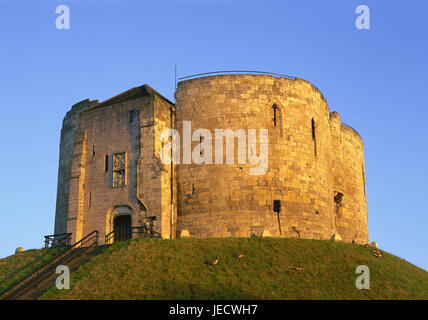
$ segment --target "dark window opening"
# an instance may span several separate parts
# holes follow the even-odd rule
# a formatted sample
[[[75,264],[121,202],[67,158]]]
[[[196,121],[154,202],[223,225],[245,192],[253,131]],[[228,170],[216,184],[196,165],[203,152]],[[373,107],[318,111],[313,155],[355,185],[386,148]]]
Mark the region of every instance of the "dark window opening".
[[[108,155],[105,155],[104,170],[104,172],[108,172]]]
[[[96,156],[95,155],[95,147],[93,144],[92,149],[92,157]]]
[[[277,215],[278,223],[279,233],[282,234],[281,225],[280,215],[281,209],[281,201],[279,200],[274,200],[273,205],[273,210]]]
[[[340,215],[340,208],[342,207],[342,203],[343,195],[341,192],[337,192],[335,196],[334,197],[335,206],[336,210],[336,214],[339,215]]]
[[[281,201],[279,200],[274,200],[273,207],[273,211],[276,213],[280,213],[281,211]]]
[[[135,114],[136,114],[136,110],[131,110],[129,113],[129,122],[132,123],[134,122]]]
[[[199,139],[200,145],[200,154],[202,157],[202,136],[201,134]]]
[[[314,144],[314,155],[317,156],[317,148],[316,137],[315,126],[315,122],[313,118],[311,121],[312,133],[312,137]]]
[[[126,154],[124,153],[119,153],[121,154],[117,154],[113,155],[113,187],[125,186],[125,176],[126,164],[125,166],[126,158]]]
[[[89,200],[88,207],[91,208],[92,202],[92,195],[90,191],[89,196]]]
[[[273,112],[273,119],[274,125],[276,128],[277,124],[277,111],[278,107],[275,105],[272,106]]]
[[[336,204],[340,204],[341,203],[343,198],[343,194],[339,192],[336,192],[338,193],[334,196],[334,200]]]

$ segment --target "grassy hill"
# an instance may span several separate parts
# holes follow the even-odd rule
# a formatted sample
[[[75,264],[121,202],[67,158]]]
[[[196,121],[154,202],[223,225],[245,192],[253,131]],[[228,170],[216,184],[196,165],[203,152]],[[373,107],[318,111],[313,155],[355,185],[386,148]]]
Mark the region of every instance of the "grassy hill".
[[[297,239],[240,239],[226,238],[224,239],[179,239],[175,240],[145,239],[116,243],[71,274],[71,290],[59,290],[52,288],[43,295],[41,299],[428,299],[428,272],[390,254],[383,252],[383,259],[371,255],[371,249],[360,245],[328,241]],[[355,286],[355,270],[358,265],[367,265],[370,269],[370,290],[358,290]],[[0,260],[7,267],[0,270],[12,270],[11,265],[17,263],[15,256]],[[214,267],[205,262],[214,259],[217,255],[219,263]],[[234,258],[239,252],[245,256],[240,259]],[[300,272],[294,268],[303,268]]]
[[[33,249],[22,252],[16,254],[5,258],[0,259],[0,292],[7,288],[9,285],[18,280],[39,266],[46,262],[55,255],[59,253],[58,249]]]

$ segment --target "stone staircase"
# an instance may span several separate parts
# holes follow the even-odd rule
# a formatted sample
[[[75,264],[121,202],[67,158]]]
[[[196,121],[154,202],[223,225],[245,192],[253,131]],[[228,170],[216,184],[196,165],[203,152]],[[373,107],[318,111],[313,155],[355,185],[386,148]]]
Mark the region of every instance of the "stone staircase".
[[[93,257],[99,254],[104,250],[105,246],[95,246],[97,247],[85,248],[80,248],[76,249],[77,255],[67,261],[63,261],[55,266],[55,268],[45,277],[33,285],[13,297],[14,300],[34,300],[41,296],[45,291],[54,286],[57,278],[61,274],[57,274],[55,271],[57,265],[66,265],[71,272],[77,269],[82,265],[88,261]]]
[[[36,299],[42,295],[45,291],[54,286],[57,278],[57,277],[61,275],[56,273],[57,266],[64,265],[68,267],[71,272],[75,270],[92,258],[102,252],[107,247],[98,245],[98,231],[93,231],[72,246],[68,248],[50,260],[7,288],[7,289],[0,293],[0,299],[9,300],[31,300]]]

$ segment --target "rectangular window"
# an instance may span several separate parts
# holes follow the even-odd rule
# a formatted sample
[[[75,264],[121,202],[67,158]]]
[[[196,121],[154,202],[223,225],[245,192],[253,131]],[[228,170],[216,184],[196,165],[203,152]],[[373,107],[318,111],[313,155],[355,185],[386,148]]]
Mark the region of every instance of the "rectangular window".
[[[129,113],[129,122],[132,123],[133,123],[135,118],[136,112],[136,110],[131,110]]]
[[[311,122],[312,128],[312,137],[314,144],[314,154],[316,158],[317,155],[317,148],[316,137],[315,126],[315,122],[313,118]]]
[[[278,107],[275,105],[272,106],[273,112],[273,117],[274,127],[278,126],[277,125],[277,111]]]
[[[279,213],[281,212],[281,201],[279,200],[274,200],[274,207],[273,205],[274,212]]]
[[[105,155],[104,171],[104,172],[108,172],[108,155]]]
[[[117,154],[113,155],[113,187],[125,186],[125,176],[126,164],[125,166],[126,158],[126,153],[119,153],[121,154]]]

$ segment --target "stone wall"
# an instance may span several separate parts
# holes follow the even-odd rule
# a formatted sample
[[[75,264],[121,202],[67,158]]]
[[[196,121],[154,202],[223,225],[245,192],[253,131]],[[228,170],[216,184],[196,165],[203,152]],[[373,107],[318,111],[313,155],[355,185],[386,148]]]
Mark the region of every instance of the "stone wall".
[[[141,110],[141,123],[140,127],[141,145],[141,155],[138,168],[138,197],[143,205],[148,209],[147,217],[156,217],[156,223],[154,227],[154,231],[159,232],[163,238],[175,237],[175,233],[171,232],[171,215],[175,220],[176,212],[176,206],[171,204],[171,193],[174,192],[172,184],[175,180],[171,181],[171,174],[172,170],[171,166],[162,163],[160,157],[162,146],[160,138],[160,133],[165,129],[171,127],[171,115],[174,111],[174,106],[170,103],[159,97],[154,95],[149,109]]]
[[[149,217],[156,217],[157,223],[155,230],[162,233],[164,237],[170,236],[170,230],[162,226],[170,224],[170,214],[163,216],[166,196],[170,198],[169,191],[162,192],[162,188],[169,188],[171,183],[165,184],[163,175],[169,175],[169,170],[162,174],[162,166],[159,162],[157,136],[165,117],[169,117],[169,109],[165,106],[167,103],[156,97],[144,88],[138,88],[133,91],[142,91],[127,98],[117,98],[112,101],[108,100],[80,113],[76,135],[73,148],[73,156],[63,155],[65,159],[72,159],[71,178],[68,183],[62,183],[61,193],[69,189],[68,207],[70,213],[67,220],[67,232],[72,232],[74,242],[94,230],[99,230],[101,238],[112,231],[114,215],[131,214],[132,226],[142,226]],[[117,186],[113,180],[113,160],[116,154],[125,154],[125,171],[124,184]]]
[[[80,102],[72,106],[71,110],[67,112],[66,116],[64,118],[61,131],[59,160],[57,192],[56,211],[54,232],[55,234],[64,233],[67,231],[68,207],[69,193],[69,181],[71,174],[72,157],[76,132],[79,126],[79,114],[88,108],[91,102],[87,99]]]
[[[129,90],[102,103],[85,101],[72,108],[64,120],[61,138],[59,175],[55,232],[73,232],[74,241],[94,230],[99,230],[101,238],[112,230],[114,215],[131,214],[133,226],[142,226],[145,222],[156,220],[154,228],[164,238],[173,238],[183,233],[192,237],[247,237],[264,233],[276,237],[293,237],[328,239],[334,234],[338,234],[346,241],[368,242],[363,144],[358,133],[342,123],[337,112],[330,113],[327,102],[318,89],[305,80],[246,74],[213,76],[189,80],[178,83],[175,106],[147,85]],[[173,149],[180,149],[180,160],[183,161],[183,140],[192,136],[185,137],[183,121],[190,121],[191,134],[195,133],[191,147],[195,154],[210,163],[164,164],[161,160],[162,149],[169,141],[160,141],[163,129],[176,128],[181,138]],[[234,160],[231,164],[225,163],[226,139],[223,139],[223,164],[215,163],[216,129],[243,130],[246,140],[250,129],[256,129],[257,148],[250,150],[245,142],[245,159],[243,163],[238,162],[239,151],[235,137]],[[124,186],[113,186],[113,156],[122,153],[126,154]],[[261,147],[268,147],[268,166],[265,174],[251,175],[250,171],[260,165],[248,163],[250,155],[259,155]],[[205,141],[194,132],[198,129],[206,129],[212,136]],[[212,155],[210,159],[201,146],[200,141],[212,145]],[[260,129],[268,129],[267,140],[260,140]]]
[[[328,239],[335,233],[342,231],[347,241],[351,240],[349,234],[358,231],[367,242],[366,212],[360,201],[362,190],[353,188],[357,177],[348,173],[339,175],[344,178],[345,204],[338,219],[335,215],[333,164],[337,156],[331,151],[334,138],[327,102],[319,91],[307,81],[260,75],[221,75],[190,80],[179,83],[176,93],[176,125],[179,132],[183,131],[183,120],[191,121],[192,129],[207,128],[214,135],[215,129],[244,129],[247,134],[249,129],[268,129],[269,168],[265,175],[249,175],[250,164],[237,164],[237,153],[234,164],[177,164],[178,194],[178,234],[185,229],[194,237],[246,237],[267,230],[274,237],[297,237],[321,239]],[[347,158],[342,160],[343,167],[337,170],[348,170],[351,165],[354,171],[356,164],[350,161],[355,158],[362,162],[362,146],[359,150],[353,138],[347,136],[347,127],[341,126],[339,121],[339,128],[344,142],[338,142]],[[274,200],[281,203],[281,213],[274,212]],[[200,143],[195,140],[192,149]],[[346,153],[350,147],[353,153]]]
[[[365,182],[365,174],[363,144],[358,133],[351,128],[342,125],[341,129],[343,157],[343,168],[344,194],[342,202],[342,206],[339,211],[339,215],[337,221],[337,228],[339,233],[344,241],[368,242],[368,229]]]

